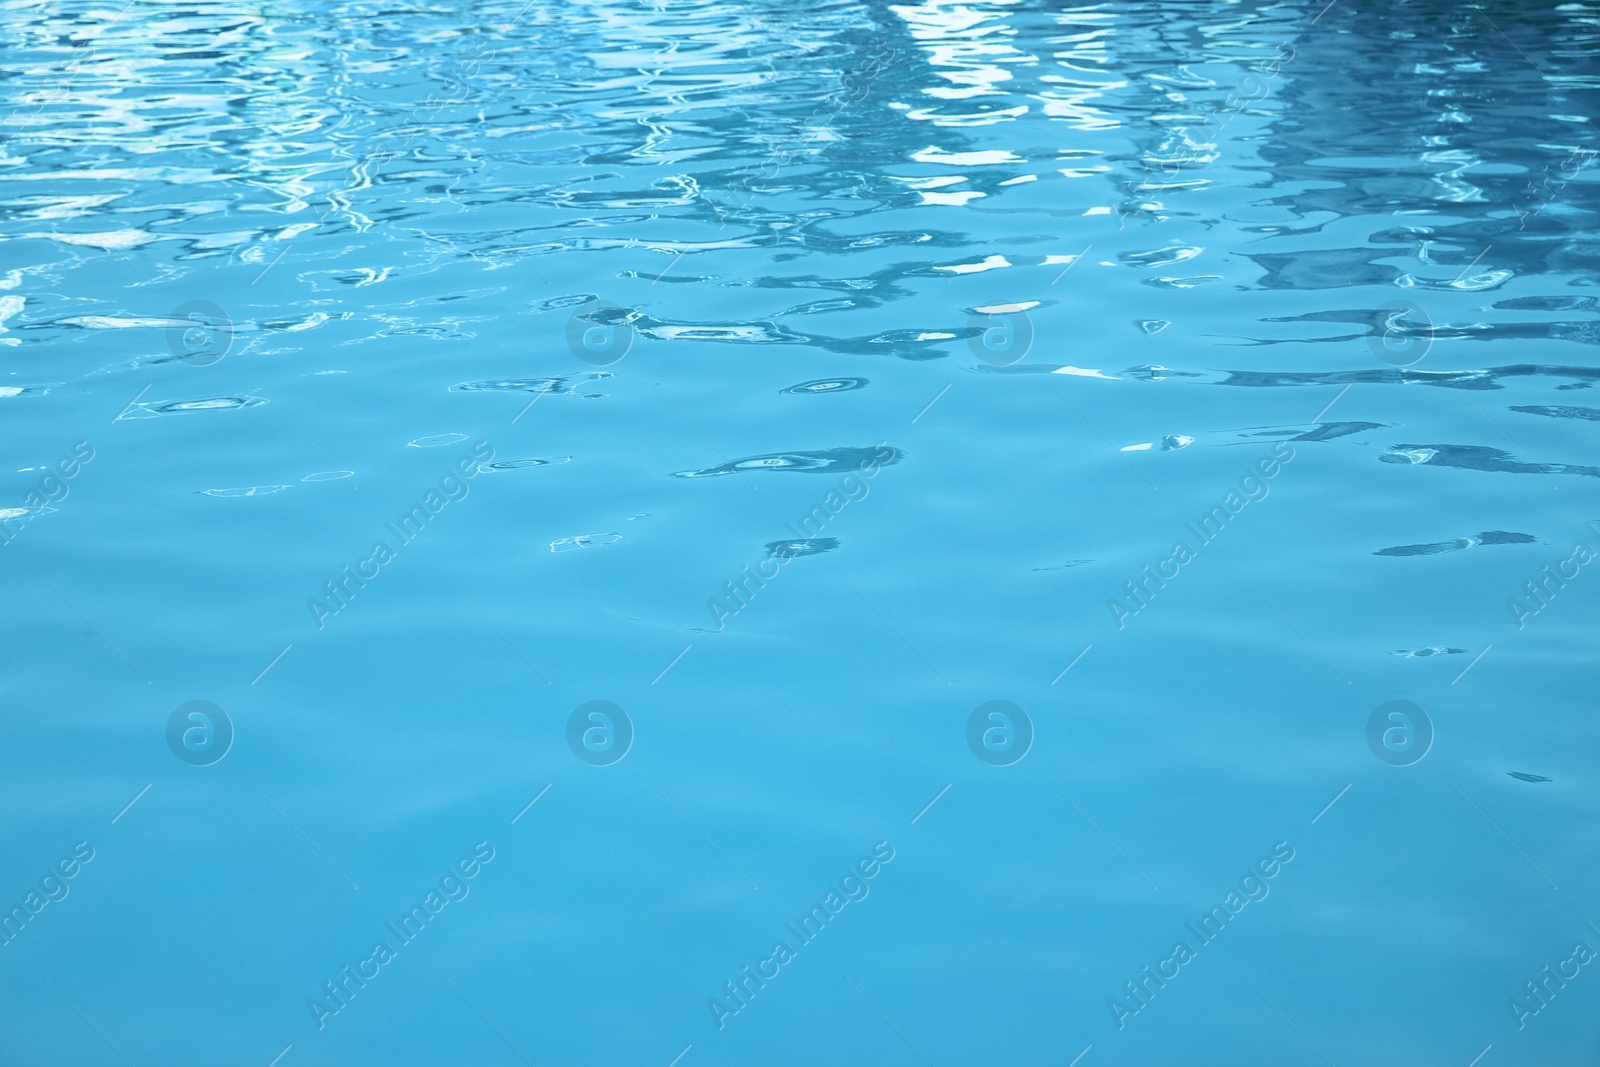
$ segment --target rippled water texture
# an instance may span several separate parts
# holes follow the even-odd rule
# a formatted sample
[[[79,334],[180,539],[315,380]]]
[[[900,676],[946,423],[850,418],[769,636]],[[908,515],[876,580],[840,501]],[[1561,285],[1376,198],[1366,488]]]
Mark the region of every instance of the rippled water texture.
[[[1596,3],[1058,2],[286,3],[0,3],[0,589],[5,605],[0,855],[0,1064],[925,1065],[1584,1065],[1600,1052],[1600,866],[1593,618],[1600,607],[1600,358]]]

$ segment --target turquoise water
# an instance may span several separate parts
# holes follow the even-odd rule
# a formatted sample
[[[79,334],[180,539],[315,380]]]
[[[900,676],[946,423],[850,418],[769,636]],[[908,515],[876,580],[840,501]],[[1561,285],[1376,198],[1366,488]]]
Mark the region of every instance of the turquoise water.
[[[1600,1055],[1593,616],[1600,607],[1595,259],[1597,4],[1031,3],[168,4],[6,3],[1,92],[0,585],[5,597],[0,1064],[547,1064],[703,1067],[714,1064],[1593,1064]]]

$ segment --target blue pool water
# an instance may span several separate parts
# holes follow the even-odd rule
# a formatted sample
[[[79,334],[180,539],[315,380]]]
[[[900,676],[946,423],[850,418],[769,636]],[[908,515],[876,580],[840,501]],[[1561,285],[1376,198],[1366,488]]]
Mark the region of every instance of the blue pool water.
[[[5,743],[0,749],[0,1064],[1057,1065],[1581,1065],[1600,1057],[1600,891],[1594,614],[1600,607],[1596,236],[1600,4],[1289,2],[494,2],[462,4],[12,1],[0,9],[0,407]]]

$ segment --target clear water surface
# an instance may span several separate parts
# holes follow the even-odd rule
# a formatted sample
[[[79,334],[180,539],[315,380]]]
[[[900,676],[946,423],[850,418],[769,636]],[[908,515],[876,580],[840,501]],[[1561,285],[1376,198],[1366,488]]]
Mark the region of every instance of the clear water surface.
[[[1600,607],[1596,187],[1596,3],[1007,2],[175,3],[8,0],[1,8],[0,585],[5,601],[0,1064],[649,1064],[785,1064],[1591,1064],[1600,1051],[1594,612]]]

